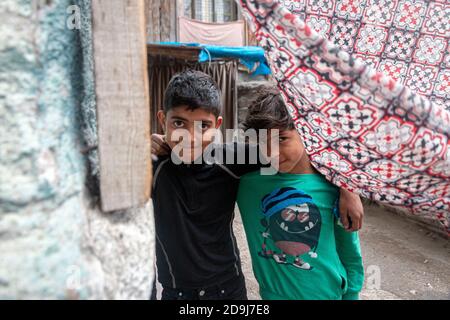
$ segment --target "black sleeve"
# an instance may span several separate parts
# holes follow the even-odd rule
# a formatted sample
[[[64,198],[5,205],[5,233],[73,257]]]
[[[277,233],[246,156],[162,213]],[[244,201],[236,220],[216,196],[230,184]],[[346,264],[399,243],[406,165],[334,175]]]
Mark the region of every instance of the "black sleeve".
[[[170,157],[168,156],[163,156],[159,157],[155,156],[152,156],[152,184],[151,188],[152,196],[153,199],[154,186],[156,185],[156,181],[158,177],[158,171],[161,171],[160,166],[162,166],[164,161]]]
[[[157,156],[152,155],[152,172],[154,177],[159,166],[164,160],[168,158],[168,156],[159,157]]]
[[[259,149],[258,145],[254,145],[234,142],[235,143],[229,143],[223,144],[222,148],[223,154],[222,160],[223,160],[222,164],[232,171],[235,175],[240,176],[250,172],[258,170],[263,167],[267,167],[271,165],[261,153]]]

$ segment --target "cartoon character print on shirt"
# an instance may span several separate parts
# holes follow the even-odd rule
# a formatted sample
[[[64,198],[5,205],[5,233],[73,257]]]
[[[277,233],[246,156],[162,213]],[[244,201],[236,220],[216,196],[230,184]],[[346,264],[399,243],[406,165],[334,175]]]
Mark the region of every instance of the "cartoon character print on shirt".
[[[320,234],[322,221],[320,212],[318,208],[313,202],[312,197],[299,190],[292,187],[284,187],[275,190],[262,198],[262,213],[264,216],[261,223],[265,229],[262,233],[263,239],[262,250],[258,253],[262,257],[275,260],[279,264],[291,265],[298,268],[306,270],[311,270],[312,266],[300,258],[303,254],[307,253],[313,258],[317,258],[316,251]],[[268,248],[268,241],[272,242],[276,249],[272,250]]]

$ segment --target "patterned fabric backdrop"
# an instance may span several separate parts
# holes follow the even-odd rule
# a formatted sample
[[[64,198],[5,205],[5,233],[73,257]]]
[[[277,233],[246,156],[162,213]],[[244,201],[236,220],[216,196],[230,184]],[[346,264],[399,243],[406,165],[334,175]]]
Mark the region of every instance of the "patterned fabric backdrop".
[[[416,92],[425,96],[436,103],[443,105],[450,111],[450,49],[449,45],[450,33],[450,1],[428,1],[405,0],[401,1],[393,0],[346,0],[342,1],[330,0],[288,0],[279,2],[296,14],[317,32],[344,50],[359,57],[379,71],[407,86]]]
[[[450,112],[444,109],[450,102],[450,54],[447,50],[450,36],[450,5],[444,1],[380,0],[365,1],[357,0],[306,0],[298,1],[256,0],[241,0],[243,13],[263,48],[288,109],[297,126],[313,165],[333,183],[358,193],[367,198],[408,208],[415,214],[439,220],[449,231],[450,193]]]

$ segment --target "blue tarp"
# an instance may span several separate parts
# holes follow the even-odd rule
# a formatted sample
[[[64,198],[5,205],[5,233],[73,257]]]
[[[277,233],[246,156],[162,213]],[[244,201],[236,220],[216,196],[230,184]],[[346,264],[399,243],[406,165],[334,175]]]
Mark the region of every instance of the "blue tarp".
[[[211,45],[207,45],[196,43],[165,42],[164,42],[160,42],[157,44],[180,46],[190,46],[199,47],[202,49],[199,55],[199,62],[205,62],[220,58],[232,58],[239,59],[239,62],[248,68],[253,75],[266,75],[271,73],[271,72],[264,55],[264,51],[261,47],[255,46],[231,47]]]

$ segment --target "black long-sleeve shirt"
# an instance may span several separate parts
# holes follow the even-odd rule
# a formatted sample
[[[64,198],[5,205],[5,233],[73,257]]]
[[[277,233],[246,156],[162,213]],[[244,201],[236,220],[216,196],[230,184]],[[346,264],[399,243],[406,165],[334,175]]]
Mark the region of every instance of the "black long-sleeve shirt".
[[[232,226],[235,205],[240,176],[252,171],[258,170],[261,166],[258,155],[256,163],[249,164],[248,152],[253,148],[242,144],[228,144],[222,146],[224,151],[232,153],[235,164],[176,164],[172,162],[170,156],[162,157],[153,163],[153,187],[152,196],[154,205],[156,236],[156,255],[158,274],[158,280],[165,288],[199,288],[211,286],[228,280],[241,274],[240,258]],[[237,156],[245,152],[245,164],[236,164]]]

